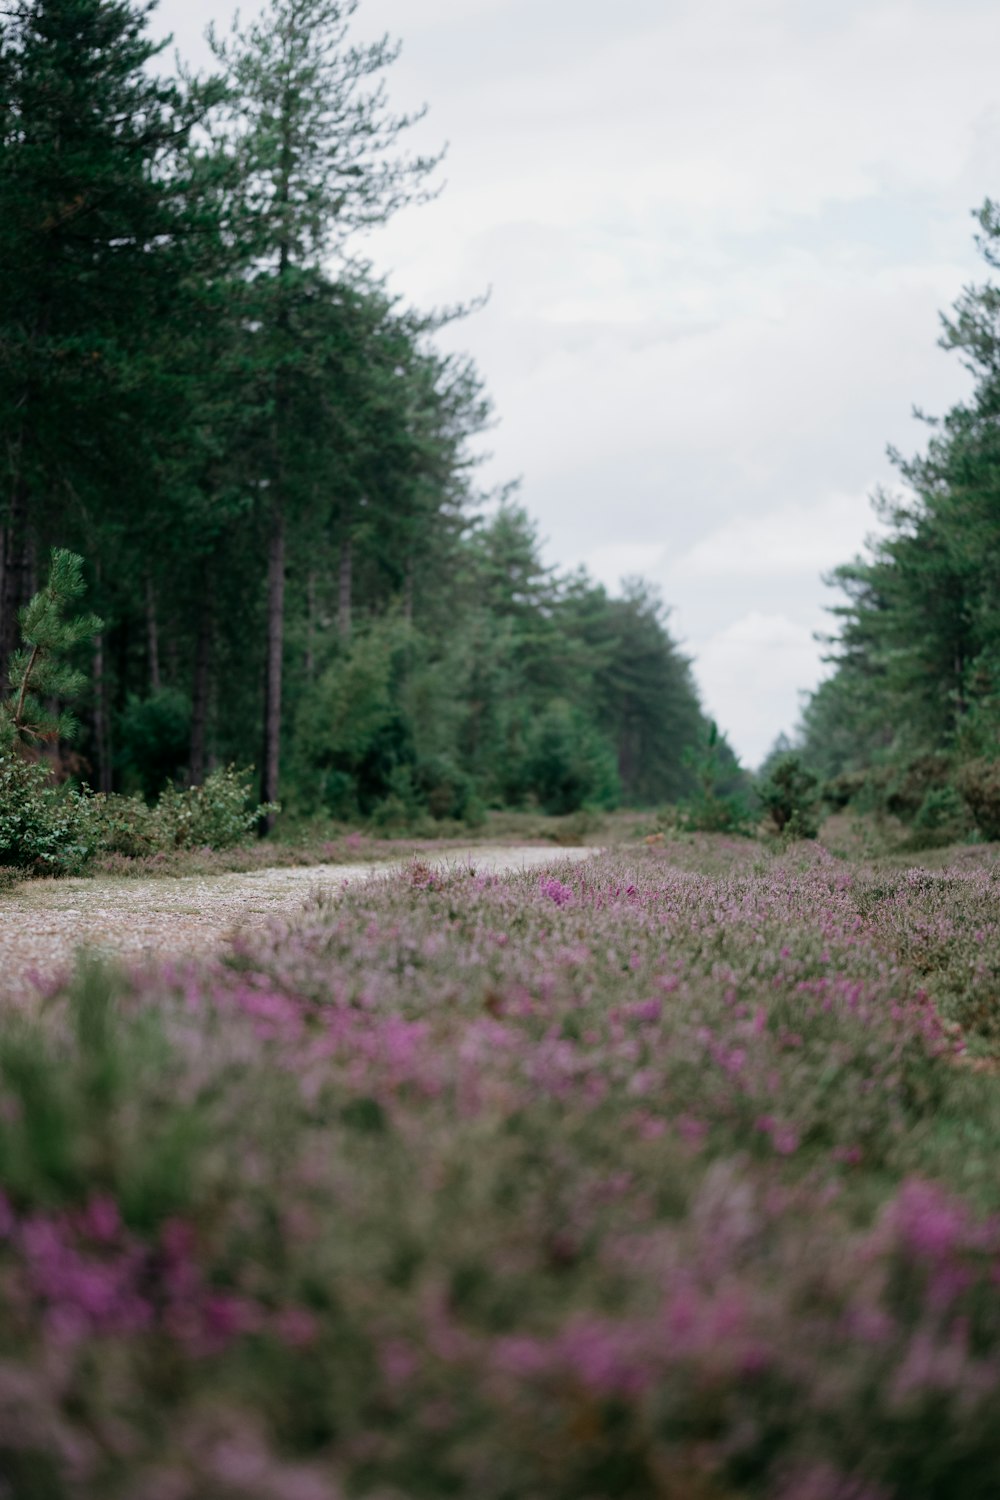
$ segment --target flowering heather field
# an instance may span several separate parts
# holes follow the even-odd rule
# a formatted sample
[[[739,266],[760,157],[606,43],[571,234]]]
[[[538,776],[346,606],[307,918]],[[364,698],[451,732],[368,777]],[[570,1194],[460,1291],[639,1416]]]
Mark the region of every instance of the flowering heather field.
[[[116,978],[91,968],[29,1019],[7,1016],[0,1033],[0,1491],[5,1500],[425,1500],[996,1500],[1000,1479],[1000,1078],[968,1057],[1000,1042],[1000,883],[991,869],[878,873],[803,846],[778,859],[754,847],[705,844],[631,853],[515,878],[410,871],[312,904],[293,925],[251,939],[222,963]]]

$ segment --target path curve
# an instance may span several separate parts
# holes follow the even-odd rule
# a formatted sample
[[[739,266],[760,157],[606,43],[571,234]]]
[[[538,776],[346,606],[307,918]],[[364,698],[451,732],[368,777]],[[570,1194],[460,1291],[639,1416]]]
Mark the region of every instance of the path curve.
[[[204,955],[216,950],[238,929],[264,925],[276,916],[293,914],[314,890],[334,888],[405,867],[409,859],[383,862],[279,868],[212,876],[136,879],[101,876],[29,881],[0,896],[0,997],[5,1001],[30,999],[47,989],[69,969],[79,948],[97,949],[135,963],[157,958]],[[588,859],[599,851],[591,848],[472,847],[439,853],[415,851],[413,857],[434,868],[473,865],[477,870],[506,873]]]

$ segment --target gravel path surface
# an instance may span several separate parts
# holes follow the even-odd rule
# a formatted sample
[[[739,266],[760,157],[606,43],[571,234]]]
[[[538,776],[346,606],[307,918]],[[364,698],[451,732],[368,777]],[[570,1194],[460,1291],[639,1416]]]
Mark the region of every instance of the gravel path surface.
[[[132,961],[209,954],[240,928],[264,925],[276,916],[293,913],[314,890],[333,888],[402,867],[407,861],[267,869],[250,873],[144,880],[104,877],[30,881],[0,896],[0,996],[7,1001],[34,998],[68,970],[79,948],[96,949]],[[554,849],[527,847],[472,847],[436,855],[422,851],[414,857],[433,867],[473,864],[476,869],[504,873],[586,859],[598,851],[588,848]]]

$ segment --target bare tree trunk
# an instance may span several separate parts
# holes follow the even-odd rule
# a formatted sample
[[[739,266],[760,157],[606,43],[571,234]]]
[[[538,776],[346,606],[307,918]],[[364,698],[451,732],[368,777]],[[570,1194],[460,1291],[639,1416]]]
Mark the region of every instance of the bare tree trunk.
[[[307,608],[306,643],[304,661],[304,668],[307,681],[311,682],[315,673],[315,655],[314,650],[316,607],[316,569],[310,569],[307,576],[306,590]]]
[[[352,630],[352,576],[353,560],[351,539],[348,534],[341,543],[339,565],[338,610],[338,632],[341,640],[345,645],[350,641]]]
[[[206,580],[199,605],[198,627],[195,650],[193,686],[189,776],[191,785],[201,785],[205,779],[207,726],[211,670],[212,622],[211,597]]]
[[[162,685],[160,667],[158,623],[155,591],[152,576],[147,573],[146,582],[146,604],[149,688],[151,695],[159,694]]]
[[[2,592],[0,596],[0,690],[5,693],[9,684],[7,673],[9,657],[19,644],[18,612],[31,596],[30,591],[32,560],[27,521],[27,491],[22,479],[18,476],[13,483],[6,525],[3,532]]]
[[[268,558],[267,608],[267,655],[264,718],[264,750],[261,787],[262,801],[277,801],[280,763],[281,717],[285,568],[285,519],[282,501],[277,498],[272,511]],[[264,820],[264,832],[269,831],[274,819],[269,817]]]
[[[110,793],[112,789],[112,775],[110,745],[110,721],[107,688],[104,635],[102,631],[95,636],[93,666],[94,692],[93,726],[98,790],[102,793]]]

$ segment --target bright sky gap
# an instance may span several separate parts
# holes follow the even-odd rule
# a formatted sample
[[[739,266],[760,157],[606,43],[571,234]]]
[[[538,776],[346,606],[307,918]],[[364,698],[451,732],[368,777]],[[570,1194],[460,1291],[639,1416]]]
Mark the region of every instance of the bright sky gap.
[[[910,410],[942,411],[968,388],[961,366],[937,348],[938,315],[982,269],[973,247],[971,209],[999,189],[1000,108],[995,79],[1000,13],[993,0],[670,0],[545,0],[362,0],[356,29],[366,39],[388,30],[404,43],[388,81],[394,107],[431,106],[416,145],[449,144],[445,190],[434,204],[402,214],[364,247],[393,288],[422,307],[493,292],[488,308],[445,334],[477,360],[501,423],[488,437],[484,484],[523,476],[523,497],[560,568],[582,564],[612,588],[628,572],[652,578],[674,607],[673,628],[693,657],[705,702],[748,764],[758,763],[778,732],[795,726],[801,693],[819,680],[830,593],[820,575],[856,552],[875,522],[866,497],[893,477],[886,444],[911,452],[924,437]],[[163,0],[153,22],[194,65],[205,66],[204,26],[230,24],[230,4]]]

